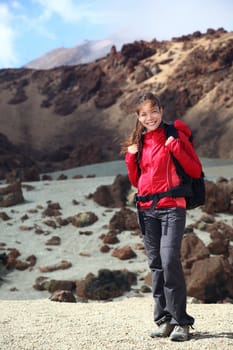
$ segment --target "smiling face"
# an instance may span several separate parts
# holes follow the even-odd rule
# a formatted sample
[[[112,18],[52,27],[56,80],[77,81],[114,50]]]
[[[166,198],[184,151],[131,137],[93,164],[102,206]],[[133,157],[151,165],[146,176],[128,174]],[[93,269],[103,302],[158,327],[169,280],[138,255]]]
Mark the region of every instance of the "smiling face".
[[[162,120],[162,107],[160,107],[152,101],[151,100],[147,100],[142,103],[137,112],[137,117],[141,124],[145,127],[147,131],[151,131],[157,129],[159,126]]]

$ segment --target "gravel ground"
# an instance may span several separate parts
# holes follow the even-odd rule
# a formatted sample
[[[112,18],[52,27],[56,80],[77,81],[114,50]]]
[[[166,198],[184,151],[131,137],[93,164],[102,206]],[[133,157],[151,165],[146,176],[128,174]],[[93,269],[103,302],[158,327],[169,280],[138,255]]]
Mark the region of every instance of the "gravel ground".
[[[68,303],[53,302],[48,299],[11,301],[7,300],[0,301],[0,349],[19,350],[93,350],[164,350],[183,350],[233,350],[233,304],[188,304],[188,312],[195,317],[195,327],[191,331],[190,340],[186,342],[172,342],[168,338],[152,339],[149,335],[154,326],[152,319],[153,305],[151,294],[147,294],[142,297],[125,298],[108,302]]]

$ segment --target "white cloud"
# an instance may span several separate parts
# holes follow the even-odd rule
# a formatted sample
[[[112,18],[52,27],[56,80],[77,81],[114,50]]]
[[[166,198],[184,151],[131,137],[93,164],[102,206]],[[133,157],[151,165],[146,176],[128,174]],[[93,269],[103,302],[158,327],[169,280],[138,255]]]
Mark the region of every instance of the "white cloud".
[[[1,45],[0,56],[0,67],[2,68],[6,68],[14,66],[17,62],[16,55],[14,47],[15,33],[13,29],[12,30],[11,17],[12,19],[9,9],[6,5],[2,4],[0,4],[0,41]]]
[[[75,4],[73,0],[49,0],[51,1],[43,0],[37,0],[35,1],[43,7],[43,15],[40,17],[45,19],[46,20],[50,18],[53,14],[57,14],[58,15],[65,21],[70,22],[74,22],[81,19],[84,15],[89,15],[88,8],[87,6],[84,6]]]
[[[46,20],[50,19],[52,15],[57,14],[64,22],[75,22],[79,21],[83,19],[90,23],[106,23],[111,22],[113,18],[117,16],[120,18],[124,12],[122,12],[122,1],[121,1],[120,11],[117,10],[118,13],[115,12],[116,8],[115,4],[106,0],[79,1],[79,5],[76,0],[33,0],[42,6],[43,10],[43,15],[40,17]]]
[[[18,9],[22,8],[22,4],[18,1],[16,0],[12,0],[10,4],[12,8],[17,9]]]

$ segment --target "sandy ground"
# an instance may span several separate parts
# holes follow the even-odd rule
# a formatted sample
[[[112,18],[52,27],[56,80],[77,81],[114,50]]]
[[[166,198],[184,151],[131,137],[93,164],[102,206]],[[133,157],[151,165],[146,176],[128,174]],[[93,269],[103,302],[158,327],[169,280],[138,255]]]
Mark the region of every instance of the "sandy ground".
[[[173,342],[168,338],[154,339],[150,338],[150,332],[155,328],[152,320],[153,304],[150,294],[143,297],[126,298],[112,302],[68,303],[59,303],[46,300],[22,301],[0,301],[1,316],[0,321],[0,349],[21,350],[103,350],[107,349],[116,350],[201,350],[233,350],[233,306],[226,304],[188,304],[188,312],[195,317],[195,327],[190,334],[190,340],[182,343]]]
[[[125,261],[112,257],[110,253],[100,253],[100,248],[103,244],[100,235],[108,232],[106,226],[111,218],[118,209],[108,210],[85,197],[89,194],[93,193],[98,186],[112,183],[116,174],[124,173],[124,165],[120,161],[107,164],[99,164],[63,172],[69,175],[69,179],[61,181],[44,181],[29,183],[35,188],[31,191],[24,190],[25,203],[13,207],[0,209],[12,218],[8,221],[0,221],[0,242],[6,243],[6,248],[17,248],[21,254],[20,259],[25,260],[31,253],[37,256],[37,264],[30,270],[20,271],[16,270],[2,277],[3,282],[0,286],[0,349],[21,350],[43,350],[90,349],[139,350],[186,349],[233,350],[233,305],[229,304],[188,304],[188,310],[196,319],[195,328],[192,332],[190,341],[183,343],[175,343],[167,339],[151,339],[149,335],[154,326],[152,317],[153,305],[151,293],[142,297],[124,297],[110,302],[68,303],[56,303],[49,300],[50,294],[45,291],[39,292],[32,287],[37,277],[44,276],[54,279],[63,279],[76,280],[85,276],[90,272],[97,273],[100,268],[121,269],[125,268],[138,274],[142,279],[148,272],[147,260],[143,250],[136,250],[137,243],[141,243],[141,238],[126,231],[119,235],[120,242],[114,248],[129,245],[136,251],[137,258]],[[71,225],[53,229],[44,224],[42,214],[43,209],[38,209],[38,205],[45,209],[49,200],[60,203],[63,218],[85,211],[94,211],[99,219],[96,223],[81,230]],[[209,161],[204,168],[207,179],[214,180],[221,176],[231,179],[233,172],[233,162],[221,164]],[[45,265],[54,265],[62,260],[69,260],[73,266],[66,270],[60,270],[49,273],[41,273],[39,267]],[[199,209],[187,211],[187,225],[197,220],[204,213]],[[60,236],[62,245],[48,247],[45,242],[53,236]],[[218,214],[215,218],[233,226],[232,215]],[[41,235],[35,234],[34,229],[23,231],[19,228],[23,226],[34,227],[36,225],[46,232]],[[210,241],[208,233],[195,231],[206,244]],[[95,174],[95,178],[71,179],[76,174],[90,175]],[[89,236],[79,234],[84,230],[90,230],[94,233]],[[21,217],[28,214],[28,220],[22,221]],[[73,198],[80,203],[77,205],[72,204]],[[53,174],[54,180],[62,173]],[[143,281],[138,280],[137,289]],[[82,255],[87,252],[89,256]]]

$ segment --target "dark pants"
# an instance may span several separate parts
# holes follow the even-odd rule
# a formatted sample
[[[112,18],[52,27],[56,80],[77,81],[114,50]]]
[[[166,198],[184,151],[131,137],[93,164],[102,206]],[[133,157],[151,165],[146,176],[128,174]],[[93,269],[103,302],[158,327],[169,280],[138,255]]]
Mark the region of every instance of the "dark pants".
[[[144,243],[148,259],[149,266],[152,273],[152,289],[155,302],[154,317],[154,321],[159,325],[166,321],[172,324],[187,325],[192,325],[195,319],[186,313],[186,287],[183,270],[180,259],[180,251],[182,238],[185,226],[186,212],[184,208],[165,208],[163,209],[142,210],[143,220],[142,230]]]

